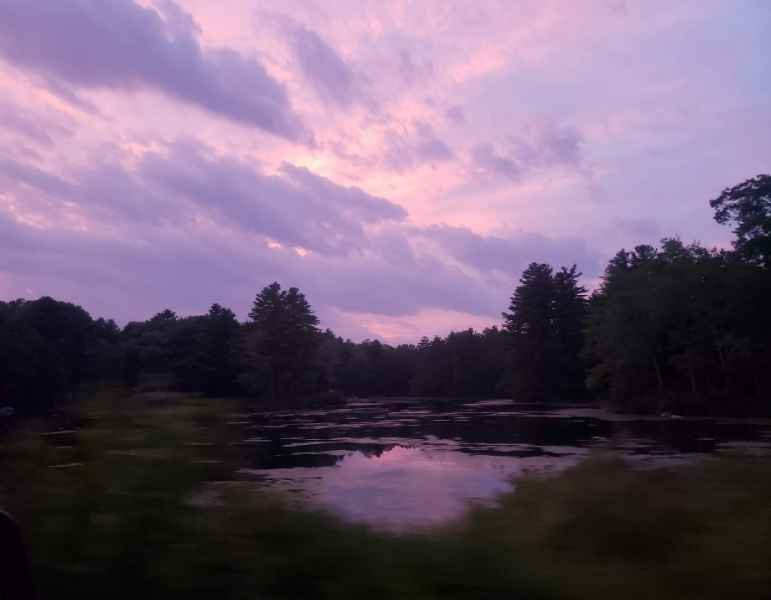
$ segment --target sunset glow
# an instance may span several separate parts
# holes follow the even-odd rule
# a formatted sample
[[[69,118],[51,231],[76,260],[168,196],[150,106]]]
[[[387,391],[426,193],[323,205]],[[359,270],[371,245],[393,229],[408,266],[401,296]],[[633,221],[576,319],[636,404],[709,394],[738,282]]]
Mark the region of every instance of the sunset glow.
[[[229,306],[243,319],[256,292],[273,280],[303,288],[325,327],[355,339],[378,338],[389,342],[416,341],[422,335],[498,323],[522,269],[531,261],[578,265],[590,287],[614,251],[674,234],[710,246],[726,246],[731,232],[714,223],[707,202],[724,187],[769,169],[771,136],[749,134],[771,130],[769,105],[771,4],[763,2],[502,1],[338,2],[235,0],[223,4],[199,0],[106,0],[43,2],[0,0],[0,291],[7,297],[51,295],[122,320],[144,319],[168,306],[180,314],[203,313],[213,301]]]

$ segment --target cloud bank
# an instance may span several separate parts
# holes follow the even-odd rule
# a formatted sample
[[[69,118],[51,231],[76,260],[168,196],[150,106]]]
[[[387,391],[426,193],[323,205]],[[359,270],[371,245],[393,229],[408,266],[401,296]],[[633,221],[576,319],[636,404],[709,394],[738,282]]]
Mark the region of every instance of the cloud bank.
[[[0,299],[52,295],[79,303],[96,314],[127,320],[144,318],[167,306],[182,314],[203,312],[214,301],[231,306],[244,318],[255,291],[274,280],[303,288],[325,325],[357,338],[379,336],[393,342],[498,322],[523,268],[531,261],[578,267],[591,286],[616,250],[669,235],[725,246],[731,233],[714,224],[707,200],[726,187],[769,168],[771,139],[756,132],[770,130],[768,50],[769,11],[753,3],[628,3],[622,12],[602,0],[571,5],[533,0],[487,0],[475,4],[338,1],[334,4],[237,0],[224,4],[199,0],[0,0]]]
[[[159,3],[160,10],[143,7],[130,0],[58,0],[54,2],[30,2],[26,0],[0,0],[0,55],[17,66],[78,88],[101,88],[122,91],[151,89],[231,120],[291,139],[301,139],[305,133],[301,120],[293,110],[284,86],[272,77],[257,60],[227,48],[203,48],[197,40],[198,28],[191,16],[170,0]]]

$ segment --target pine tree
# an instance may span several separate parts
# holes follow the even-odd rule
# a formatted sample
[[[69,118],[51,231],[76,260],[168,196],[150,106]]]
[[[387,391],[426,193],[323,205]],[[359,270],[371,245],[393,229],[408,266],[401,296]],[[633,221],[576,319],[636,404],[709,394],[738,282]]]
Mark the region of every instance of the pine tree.
[[[556,343],[553,314],[555,287],[552,267],[546,264],[531,263],[523,273],[520,282],[511,299],[508,313],[503,313],[504,328],[510,337],[510,354],[509,387],[514,398],[518,400],[541,402],[550,399],[552,386],[549,379],[552,375]]]
[[[317,318],[305,297],[297,288],[282,290],[280,285],[275,282],[262,290],[256,297],[249,315],[254,325],[255,346],[258,356],[268,366],[270,395],[275,400],[294,395],[302,391],[303,381],[309,374],[320,337]]]
[[[504,313],[504,330],[509,337],[510,364],[507,374],[509,388],[515,399],[539,402],[554,400],[574,400],[584,395],[584,371],[581,354],[584,339],[583,332],[586,309],[586,289],[577,282],[581,274],[574,265],[569,269],[563,267],[556,274],[548,264],[532,263],[524,272],[512,298],[508,313]]]
[[[233,311],[214,303],[205,318],[204,333],[201,346],[201,361],[203,369],[204,392],[208,395],[227,395],[234,391],[239,368],[238,359],[238,344],[240,325]]]
[[[558,362],[554,376],[556,391],[562,400],[579,399],[585,394],[585,373],[581,355],[584,342],[584,331],[587,305],[586,290],[577,280],[582,275],[574,264],[570,269],[564,267],[554,275],[554,302],[553,309],[554,317],[553,324],[557,344]]]

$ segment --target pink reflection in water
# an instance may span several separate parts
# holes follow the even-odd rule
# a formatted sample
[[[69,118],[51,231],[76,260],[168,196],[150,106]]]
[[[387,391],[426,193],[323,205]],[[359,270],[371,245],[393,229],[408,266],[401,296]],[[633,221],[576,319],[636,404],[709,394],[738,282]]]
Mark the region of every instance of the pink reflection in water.
[[[540,470],[566,466],[574,461],[563,458],[540,457],[517,459],[501,456],[472,455],[451,451],[397,446],[378,455],[367,455],[358,451],[346,454],[335,467],[260,470],[250,471],[277,487],[301,493],[312,501],[349,519],[392,529],[432,525],[461,516],[470,503],[490,503],[500,494],[512,489],[511,478],[527,470]]]

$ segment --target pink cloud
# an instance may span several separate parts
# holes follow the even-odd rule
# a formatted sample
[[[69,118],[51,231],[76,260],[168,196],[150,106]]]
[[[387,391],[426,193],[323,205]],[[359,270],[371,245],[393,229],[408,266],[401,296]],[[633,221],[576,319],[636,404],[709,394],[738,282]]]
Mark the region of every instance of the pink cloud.
[[[294,114],[283,86],[269,76],[260,62],[227,48],[202,48],[197,39],[198,29],[193,19],[170,0],[159,3],[162,12],[140,6],[131,0],[107,0],[81,3],[69,0],[53,3],[30,3],[23,0],[3,0],[0,4],[0,54],[11,63],[51,79],[55,85],[68,84],[77,88],[102,88],[126,91],[147,87],[201,107],[214,113],[288,138],[297,139],[304,135],[300,119]]]
[[[495,322],[527,260],[579,263],[589,281],[618,247],[668,233],[724,244],[729,234],[713,224],[706,202],[713,192],[768,167],[771,142],[756,132],[769,128],[765,14],[754,7],[711,2],[631,3],[623,10],[605,1],[568,5],[558,2],[340,2],[334,3],[232,1],[227,10],[204,0],[134,2],[127,0],[36,2],[0,0],[0,82],[6,94],[0,104],[0,278],[3,294],[52,293],[122,318],[141,318],[167,304],[182,311],[202,310],[211,301],[226,302],[241,312],[256,288],[274,279],[306,289],[321,314],[344,334],[402,340],[421,333]]]

